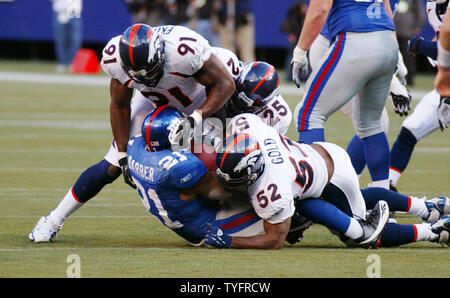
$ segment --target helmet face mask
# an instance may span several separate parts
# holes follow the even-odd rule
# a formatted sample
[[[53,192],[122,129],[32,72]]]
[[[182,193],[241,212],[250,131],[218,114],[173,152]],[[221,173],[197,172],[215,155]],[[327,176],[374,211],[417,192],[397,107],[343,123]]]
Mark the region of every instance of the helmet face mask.
[[[120,41],[120,54],[122,62],[122,67],[131,79],[137,83],[146,85],[148,87],[154,87],[158,84],[164,73],[164,66],[165,56],[164,49],[165,45],[160,35],[149,26],[142,24],[137,24],[128,28],[124,33]]]
[[[236,92],[232,99],[233,110],[241,112],[245,112],[258,113],[262,111],[274,97],[278,94],[279,78],[278,74],[273,66],[267,63],[258,61],[245,65],[239,77],[236,82]]]

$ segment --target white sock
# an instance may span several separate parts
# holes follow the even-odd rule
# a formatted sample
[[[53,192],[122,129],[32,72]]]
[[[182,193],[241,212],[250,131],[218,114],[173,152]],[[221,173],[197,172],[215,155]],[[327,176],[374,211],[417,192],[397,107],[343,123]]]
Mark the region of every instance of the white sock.
[[[396,185],[402,173],[397,170],[395,170],[391,168],[390,167],[389,174],[389,179],[395,187],[395,185]]]
[[[379,187],[384,188],[389,190],[389,179],[387,179],[383,180],[373,181],[371,185],[369,186],[372,187]]]
[[[431,228],[431,224],[427,223],[424,223],[420,224],[416,224],[414,225],[417,232],[416,242],[421,241],[433,241],[437,239],[438,239],[439,235],[432,232]]]
[[[50,213],[49,217],[52,222],[61,227],[64,222],[66,219],[68,217],[74,212],[78,209],[84,204],[77,200],[76,196],[73,193],[71,188],[60,202],[56,208]]]
[[[421,217],[428,217],[429,213],[428,209],[426,206],[425,201],[426,200],[417,198],[418,197],[409,196],[410,204],[409,210],[407,212],[415,215]]]
[[[353,218],[351,218],[351,221],[349,226],[347,230],[344,234],[346,236],[354,240],[355,240],[362,236],[363,234],[363,230],[360,223],[356,220]]]

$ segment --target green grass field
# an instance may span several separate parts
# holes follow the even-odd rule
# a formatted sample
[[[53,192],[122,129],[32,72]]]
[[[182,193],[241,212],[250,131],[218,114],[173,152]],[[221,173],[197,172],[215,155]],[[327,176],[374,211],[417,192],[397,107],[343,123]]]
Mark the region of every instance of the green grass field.
[[[48,214],[58,203],[85,168],[101,160],[109,148],[112,137],[109,124],[109,88],[103,86],[21,82],[1,79],[0,87],[0,277],[65,277],[68,266],[67,257],[72,254],[79,255],[81,262],[81,277],[230,277],[234,278],[293,277],[367,277],[368,255],[377,253],[381,262],[381,277],[450,277],[450,249],[426,242],[411,244],[396,248],[372,250],[346,248],[337,238],[321,226],[314,226],[307,231],[302,242],[279,251],[243,250],[217,250],[192,247],[174,233],[162,225],[144,209],[136,192],[124,184],[121,177],[67,220],[56,241],[50,244],[33,244],[28,239],[28,235],[40,217]],[[449,161],[450,140],[447,132],[437,131],[419,143],[407,170],[397,185],[401,192],[416,196],[450,195],[449,182],[450,178]],[[326,139],[345,147],[353,132],[351,121],[340,113],[335,113],[326,124]],[[55,64],[44,62],[0,61],[0,72],[52,73]],[[388,102],[390,121],[389,142],[393,143],[404,119],[395,114]],[[414,91],[427,91],[432,89],[433,77],[421,76]],[[417,223],[420,219],[401,214],[398,218],[399,223]],[[293,110],[301,95],[284,94]],[[366,187],[369,177],[366,170],[361,178],[361,187]],[[288,133],[293,139],[297,139],[293,123]],[[94,77],[104,78],[103,74]]]

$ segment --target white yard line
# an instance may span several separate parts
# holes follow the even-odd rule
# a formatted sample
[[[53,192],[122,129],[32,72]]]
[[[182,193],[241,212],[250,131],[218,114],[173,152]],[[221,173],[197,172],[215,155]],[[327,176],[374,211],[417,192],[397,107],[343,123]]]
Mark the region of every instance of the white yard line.
[[[57,129],[68,129],[85,130],[106,131],[111,131],[110,125],[108,121],[74,121],[66,120],[68,121],[56,120],[0,120],[0,127],[41,127]]]

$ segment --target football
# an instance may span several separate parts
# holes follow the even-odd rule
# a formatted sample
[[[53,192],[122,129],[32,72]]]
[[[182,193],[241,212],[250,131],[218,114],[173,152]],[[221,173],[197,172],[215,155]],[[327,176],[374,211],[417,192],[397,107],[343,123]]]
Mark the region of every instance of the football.
[[[209,170],[215,170],[215,164],[216,154],[215,150],[212,146],[205,144],[194,144],[192,147],[192,153],[198,157],[205,165]]]

